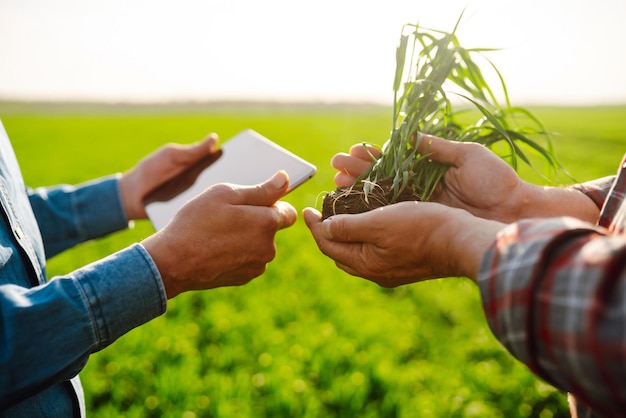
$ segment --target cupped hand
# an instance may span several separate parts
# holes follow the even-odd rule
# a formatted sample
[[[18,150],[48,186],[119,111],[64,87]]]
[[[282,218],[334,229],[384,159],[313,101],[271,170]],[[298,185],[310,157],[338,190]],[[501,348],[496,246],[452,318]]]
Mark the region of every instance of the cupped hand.
[[[392,287],[434,278],[457,276],[476,278],[481,257],[496,236],[497,232],[504,225],[475,217],[465,211],[430,202],[402,202],[360,214],[336,215],[322,221],[321,215],[316,209],[306,208],[303,216],[320,250],[334,261],[338,267],[350,274],[368,279],[384,287]]]
[[[162,147],[140,160],[138,164],[120,177],[120,192],[124,209],[129,220],[136,219],[143,219],[147,217],[143,201],[149,193],[186,170],[202,159],[216,152],[218,138],[216,134],[210,134],[203,141],[189,145],[169,144]]]
[[[292,225],[298,216],[293,206],[279,199],[287,192],[289,181],[286,172],[279,172],[264,183],[248,187],[226,184],[213,186],[183,206],[170,223],[157,233],[141,242],[154,260],[160,273],[169,299],[184,291],[241,285],[262,274],[276,253],[274,238],[277,231]]]
[[[466,210],[476,216],[504,222],[511,222],[520,219],[520,212],[528,202],[531,190],[537,188],[521,180],[513,168],[483,145],[446,140],[431,136],[424,135],[419,148],[420,152],[427,154],[432,160],[451,165],[444,177],[444,186],[439,186],[430,201]],[[344,153],[336,154],[331,161],[332,166],[338,170],[334,180],[338,187],[350,186],[372,165],[372,155],[379,155],[379,150],[358,144],[352,146],[348,154]]]

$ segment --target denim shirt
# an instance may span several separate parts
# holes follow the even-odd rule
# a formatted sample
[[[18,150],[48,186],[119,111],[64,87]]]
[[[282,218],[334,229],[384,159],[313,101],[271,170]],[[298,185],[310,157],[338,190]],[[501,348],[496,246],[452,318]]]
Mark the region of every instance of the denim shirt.
[[[84,400],[78,374],[83,368],[90,354],[102,349],[130,330],[164,313],[166,308],[166,297],[158,270],[147,252],[140,244],[136,244],[66,275],[47,279],[44,260],[77,244],[127,227],[128,223],[120,201],[118,177],[112,176],[76,186],[30,189],[26,188],[6,132],[0,122],[0,327],[0,417],[60,417],[85,416]]]

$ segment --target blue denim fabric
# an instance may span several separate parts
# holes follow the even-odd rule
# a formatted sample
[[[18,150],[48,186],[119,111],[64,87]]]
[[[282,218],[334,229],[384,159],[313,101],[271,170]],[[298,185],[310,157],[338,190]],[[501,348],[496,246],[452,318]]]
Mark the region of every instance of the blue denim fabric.
[[[64,276],[47,279],[45,268],[46,259],[81,242],[125,228],[128,224],[120,201],[117,178],[110,177],[73,187],[65,186],[32,190],[26,188],[5,130],[0,122],[0,201],[1,205],[0,234],[0,417],[61,417],[84,416],[84,401],[78,376],[90,354],[102,349],[130,330],[164,313],[166,308],[166,297],[158,270],[149,255],[141,245],[136,244]]]

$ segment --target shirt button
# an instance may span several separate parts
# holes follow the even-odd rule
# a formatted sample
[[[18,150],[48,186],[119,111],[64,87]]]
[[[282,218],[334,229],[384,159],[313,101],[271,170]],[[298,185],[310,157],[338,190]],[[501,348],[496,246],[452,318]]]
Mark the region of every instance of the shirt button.
[[[18,239],[22,240],[24,237],[24,233],[21,227],[17,225],[14,231]]]

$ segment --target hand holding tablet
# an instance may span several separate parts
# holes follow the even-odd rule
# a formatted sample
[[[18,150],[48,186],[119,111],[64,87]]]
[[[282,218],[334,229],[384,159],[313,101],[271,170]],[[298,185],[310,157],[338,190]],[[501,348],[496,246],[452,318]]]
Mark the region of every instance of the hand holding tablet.
[[[184,204],[210,186],[220,183],[230,183],[242,185],[253,185],[263,182],[279,170],[286,171],[290,179],[289,192],[313,176],[316,171],[316,167],[308,162],[276,144],[253,130],[244,130],[223,144],[218,152],[204,159],[174,179],[166,183],[148,195],[144,201],[147,214],[154,227],[157,231],[164,227]]]

